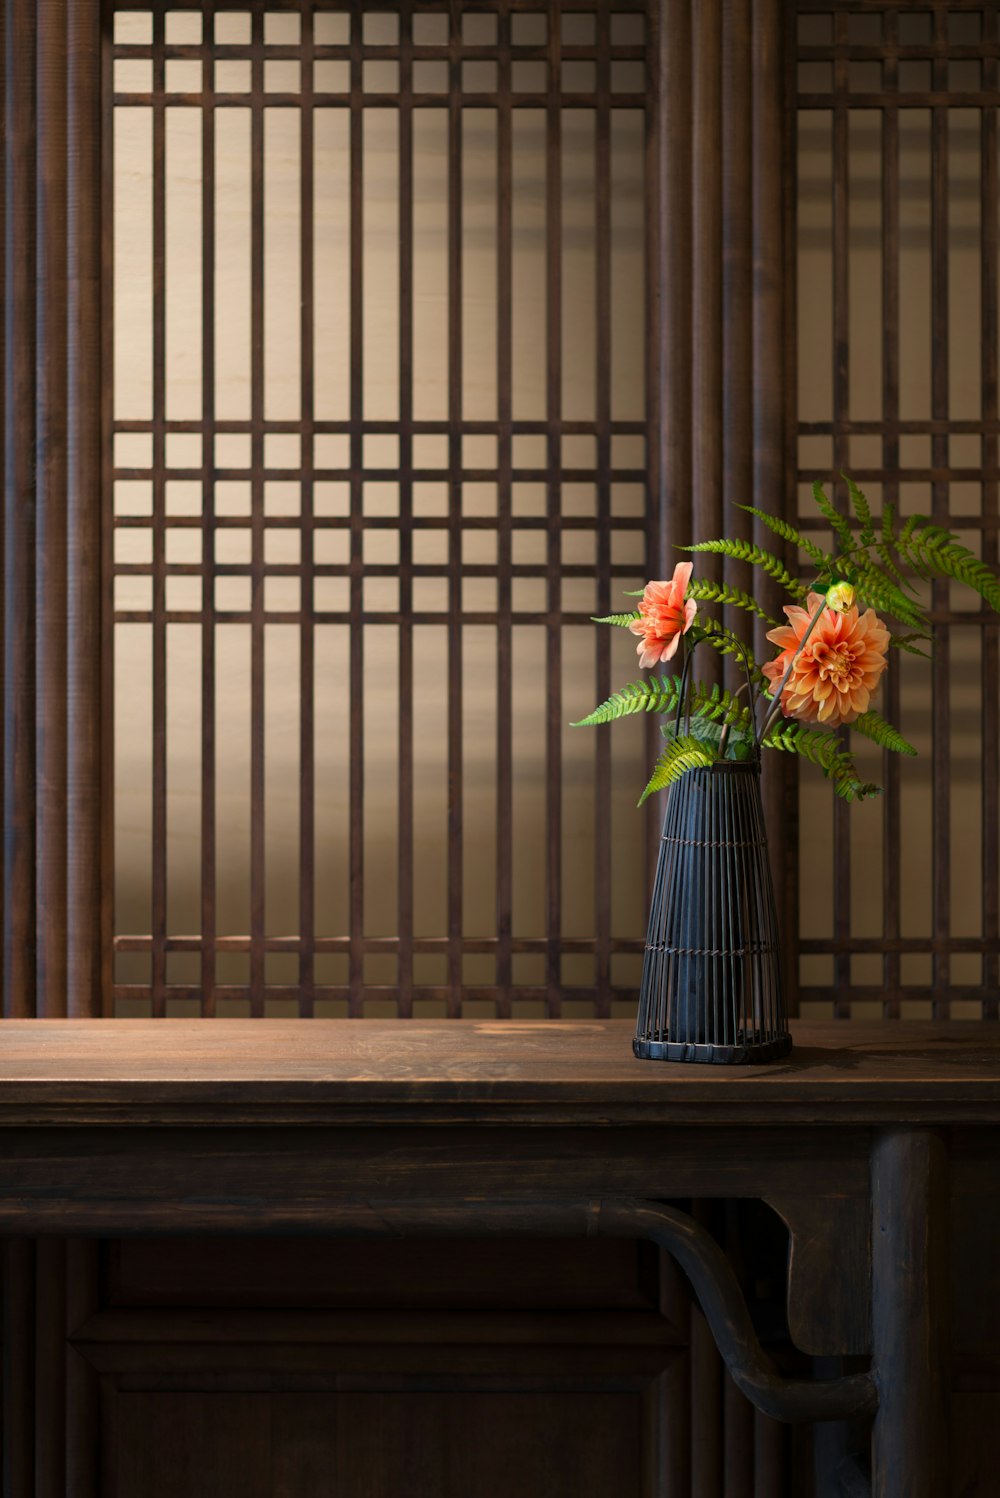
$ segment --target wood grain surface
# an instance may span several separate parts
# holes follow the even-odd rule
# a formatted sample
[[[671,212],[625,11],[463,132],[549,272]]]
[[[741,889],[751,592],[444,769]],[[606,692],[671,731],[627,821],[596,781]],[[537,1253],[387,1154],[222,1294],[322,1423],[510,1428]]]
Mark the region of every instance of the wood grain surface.
[[[795,1024],[795,1048],[786,1062],[765,1067],[735,1068],[638,1062],[631,1055],[631,1024],[625,1020],[572,1023],[340,1021],[284,1022],[119,1021],[4,1021],[0,1027],[0,1122],[101,1122],[137,1107],[151,1120],[169,1121],[174,1110],[223,1125],[244,1117],[265,1122],[347,1116],[360,1107],[372,1122],[411,1111],[426,1120],[428,1108],[444,1110],[448,1119],[579,1122],[625,1123],[666,1121],[775,1123],[986,1122],[1000,1120],[1000,1040],[979,1024]]]

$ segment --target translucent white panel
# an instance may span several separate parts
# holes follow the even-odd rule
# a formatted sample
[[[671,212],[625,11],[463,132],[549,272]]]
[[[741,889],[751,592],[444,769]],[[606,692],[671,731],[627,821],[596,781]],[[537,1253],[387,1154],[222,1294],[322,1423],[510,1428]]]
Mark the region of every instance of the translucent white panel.
[[[595,762],[596,730],[571,728],[570,724],[588,714],[595,705],[595,663],[596,637],[594,625],[581,628],[566,627],[562,635],[563,667],[562,758],[563,840],[562,932],[568,936],[593,936],[595,927],[594,851],[595,847]]]
[[[448,115],[442,110],[419,110],[413,116],[413,156],[414,192],[413,278],[414,416],[422,420],[445,419],[448,401],[448,369],[447,182],[448,162],[447,145]]]
[[[462,112],[462,321],[463,343],[462,407],[465,419],[488,420],[497,418],[497,264],[496,241],[497,215],[497,123],[495,110],[467,109]]]
[[[264,412],[267,420],[297,419],[301,411],[301,121],[298,109],[269,109],[265,110],[264,143]]]
[[[364,697],[365,753],[364,841],[365,845],[364,924],[365,935],[393,935],[397,934],[398,868],[398,695],[393,686],[398,663],[399,635],[396,627],[369,626],[365,634],[365,678]]]
[[[547,824],[545,716],[546,712],[545,631],[537,626],[516,626],[512,632],[512,671],[514,683],[512,725],[513,774],[512,865],[513,901],[513,933],[521,937],[541,937],[546,933],[545,890],[546,873],[542,830]]]
[[[948,170],[949,410],[952,418],[977,419],[981,414],[982,391],[981,364],[982,338],[981,290],[980,157],[980,111],[953,109],[948,112],[949,140]]]
[[[200,625],[167,625],[167,688],[166,711],[167,747],[167,927],[171,935],[198,933],[201,928],[201,678],[202,664]],[[200,579],[182,579],[193,582],[200,589]]]
[[[230,420],[249,419],[251,396],[251,248],[250,225],[251,174],[249,111],[228,108],[216,111],[215,204],[215,398],[217,418]]]
[[[216,626],[216,919],[218,935],[247,935],[250,928],[250,818],[251,796],[250,763],[250,627],[239,623]]]
[[[201,110],[172,108],[165,110],[166,198],[166,247],[165,272],[166,294],[166,415],[170,420],[193,420],[201,416],[202,396],[202,114]]]
[[[798,327],[798,413],[801,421],[829,419],[833,400],[831,347],[832,343],[832,115],[827,111],[808,110],[800,114],[797,131],[798,151],[798,175],[796,193],[798,224],[798,250],[797,269],[799,318]]]
[[[540,110],[514,110],[512,116],[512,407],[515,420],[538,420],[546,414],[546,347],[545,198],[546,171],[545,150],[545,114]]]
[[[495,627],[469,626],[463,632],[462,726],[463,734],[463,931],[468,936],[492,935],[496,928],[496,717],[497,709],[496,680],[497,636]],[[495,981],[495,962],[491,955],[466,956],[462,967],[465,981],[491,983]]]
[[[562,415],[569,420],[593,420],[596,413],[597,383],[596,356],[596,193],[595,160],[596,117],[591,110],[565,110],[562,117],[561,193],[562,201]]]
[[[854,419],[880,419],[882,412],[882,351],[881,122],[881,111],[855,110],[848,113],[849,228],[848,262],[849,304],[849,367],[850,413]]]
[[[611,736],[612,769],[611,774],[611,883],[612,889],[611,910],[612,932],[619,937],[641,937],[645,935],[648,902],[645,872],[644,843],[646,814],[658,826],[663,816],[662,798],[655,798],[653,810],[645,814],[637,809],[639,795],[649,776],[652,766],[645,739],[645,724],[637,717],[615,724]],[[615,630],[612,642],[612,682],[618,683],[635,678],[635,651],[627,637]],[[619,963],[617,967],[630,972],[629,981],[637,980],[638,974],[631,975],[630,964]],[[623,981],[624,973],[613,968],[614,981]],[[656,740],[652,752],[652,759],[658,754],[661,741]],[[580,729],[579,733],[602,731]]]
[[[439,935],[447,930],[447,730],[447,631],[441,626],[417,626],[414,630],[414,681],[419,684],[413,706],[414,734],[414,933],[419,936]]]
[[[364,349],[363,398],[365,419],[394,420],[399,414],[399,247],[398,243],[399,119],[397,110],[371,109],[364,111],[364,263],[363,330]]]
[[[645,291],[645,208],[644,185],[645,153],[644,139],[645,117],[639,110],[614,110],[611,116],[611,411],[615,420],[643,420],[645,413],[645,338],[646,316]]]
[[[152,802],[152,631],[149,625],[120,624],[115,627],[115,694],[114,795],[115,931],[148,934],[151,929]]]
[[[300,712],[299,631],[298,626],[269,624],[264,632],[265,875],[265,919],[268,936],[289,935],[299,930],[299,889]]]
[[[316,783],[315,788],[315,919],[318,936],[344,935],[349,928],[349,719],[347,685],[349,677],[349,630],[343,626],[319,625],[315,632],[315,683],[314,698]]]
[[[152,247],[152,111],[144,108],[115,108],[114,199],[114,407],[117,420],[148,420],[152,415],[152,318],[153,304]]]
[[[900,110],[899,305],[900,416],[904,419],[917,419],[931,416],[931,188],[930,114],[929,110]]]
[[[315,417],[319,420],[344,420],[349,416],[350,329],[350,202],[349,179],[349,116],[347,110],[317,109],[314,115],[314,276],[313,293],[314,383]]]

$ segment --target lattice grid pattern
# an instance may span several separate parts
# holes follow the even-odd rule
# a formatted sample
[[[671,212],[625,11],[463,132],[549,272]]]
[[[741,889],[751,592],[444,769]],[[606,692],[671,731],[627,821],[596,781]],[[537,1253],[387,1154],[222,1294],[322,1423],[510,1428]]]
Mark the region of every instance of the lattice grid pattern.
[[[891,499],[902,513],[930,513],[994,566],[998,558],[998,328],[997,109],[1000,104],[1000,20],[996,6],[971,4],[881,5],[795,6],[798,125],[798,436],[796,469],[800,515],[809,517],[809,483],[848,469],[876,503]],[[854,742],[888,791],[880,811],[827,805],[823,788],[803,787],[801,798],[801,1011],[856,1017],[997,1017],[1000,947],[998,758],[1000,743],[997,620],[943,583],[928,596],[940,641],[929,669],[908,660],[891,674],[885,708],[921,751],[921,762],[879,761]]]
[[[114,408],[109,441],[107,548],[115,604],[107,635],[115,750],[115,1012],[602,1016],[634,1003],[645,905],[642,820],[632,809],[646,759],[641,729],[612,743],[565,728],[610,690],[612,645],[588,621],[644,579],[647,546],[646,211],[655,72],[647,68],[648,20],[636,4],[587,3],[375,7],[209,5],[116,9],[106,103],[113,160],[106,171],[109,285],[114,295]]]

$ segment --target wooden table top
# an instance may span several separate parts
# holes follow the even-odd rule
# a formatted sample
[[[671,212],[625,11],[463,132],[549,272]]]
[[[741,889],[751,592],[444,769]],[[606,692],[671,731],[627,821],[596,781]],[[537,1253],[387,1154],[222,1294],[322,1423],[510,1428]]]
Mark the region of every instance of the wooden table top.
[[[748,1123],[1000,1122],[1000,1027],[983,1023],[792,1023],[795,1050],[786,1060],[770,1066],[734,1067],[639,1062],[631,1054],[632,1022],[159,1020],[0,1021],[0,1124],[288,1124],[483,1122],[568,1124]]]

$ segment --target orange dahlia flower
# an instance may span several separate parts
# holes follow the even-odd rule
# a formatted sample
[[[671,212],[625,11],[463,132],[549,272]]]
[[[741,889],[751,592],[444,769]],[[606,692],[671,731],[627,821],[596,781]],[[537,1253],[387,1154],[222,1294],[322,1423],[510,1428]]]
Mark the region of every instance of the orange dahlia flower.
[[[671,581],[648,581],[638,606],[641,617],[629,625],[630,630],[640,638],[637,650],[640,667],[646,669],[673,658],[682,636],[691,627],[697,611],[697,605],[694,599],[685,601],[685,594],[693,568],[692,562],[681,562],[676,565]]]
[[[842,613],[826,607],[795,664],[781,698],[784,715],[807,721],[817,721],[831,727],[850,722],[866,711],[887,663],[890,633],[870,607],[862,615],[854,605]],[[780,654],[762,667],[775,688],[783,678],[823,598],[811,592],[805,608],[787,605],[784,611],[790,623],[770,631],[766,637],[781,648]]]

